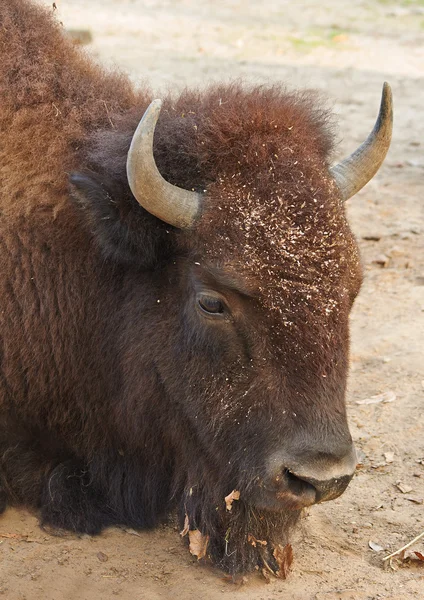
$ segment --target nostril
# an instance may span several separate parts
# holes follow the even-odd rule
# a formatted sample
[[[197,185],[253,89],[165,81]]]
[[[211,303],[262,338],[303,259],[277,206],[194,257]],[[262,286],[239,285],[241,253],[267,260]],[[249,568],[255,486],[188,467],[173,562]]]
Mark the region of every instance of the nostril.
[[[286,484],[289,491],[296,496],[301,497],[307,497],[314,503],[317,491],[314,485],[310,482],[306,480],[299,477],[289,469],[285,468],[283,472],[284,479]]]
[[[325,480],[320,480],[312,477],[300,476],[285,468],[287,481],[289,484],[293,492],[301,493],[311,488],[314,490],[315,496],[315,502],[320,502],[336,498],[343,493],[352,478],[353,474]]]

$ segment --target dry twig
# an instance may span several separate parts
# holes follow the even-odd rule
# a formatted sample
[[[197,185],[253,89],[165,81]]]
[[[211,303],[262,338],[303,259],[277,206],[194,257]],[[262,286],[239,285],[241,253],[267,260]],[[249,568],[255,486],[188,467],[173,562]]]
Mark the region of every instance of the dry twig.
[[[383,562],[399,554],[403,551],[407,549],[419,540],[424,537],[424,531],[416,537],[411,541],[405,545],[401,548],[387,556],[383,558]]]

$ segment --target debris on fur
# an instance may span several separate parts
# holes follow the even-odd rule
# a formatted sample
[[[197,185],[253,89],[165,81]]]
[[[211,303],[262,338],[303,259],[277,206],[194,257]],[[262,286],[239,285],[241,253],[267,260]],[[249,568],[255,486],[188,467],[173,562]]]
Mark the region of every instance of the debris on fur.
[[[239,500],[240,498],[240,493],[238,490],[234,490],[224,498],[226,505],[226,510],[231,512],[232,508],[232,504],[234,500]]]
[[[188,530],[189,540],[189,550],[192,555],[196,556],[198,560],[202,559],[206,556],[207,548],[209,541],[209,535],[204,535],[198,530]]]
[[[267,541],[265,540],[259,540],[252,535],[253,534],[248,534],[248,535],[247,539],[250,544],[255,547],[258,545],[262,546],[266,546],[267,545]]]
[[[279,567],[279,569],[276,574],[277,577],[284,579],[286,579],[289,573],[293,560],[293,552],[291,544],[286,544],[284,547],[280,545],[276,546],[273,552],[273,555]]]
[[[293,552],[291,544],[286,544],[285,546],[277,545],[272,552],[272,556],[268,554],[267,558],[265,558],[265,553],[261,553],[261,557],[262,565],[261,572],[267,583],[269,583],[271,575],[277,578],[286,579],[290,571],[293,560]]]
[[[262,575],[268,584],[271,580],[271,576],[282,579],[286,579],[290,571],[293,560],[293,551],[290,543],[283,546],[279,544],[275,546],[269,546],[268,541],[256,538],[252,533],[247,534],[247,543],[254,547],[257,551],[258,561],[256,568]],[[189,543],[189,552],[199,560],[207,557],[207,551],[210,539],[209,535],[203,534],[199,529],[190,529],[190,519],[187,513],[185,513],[184,523],[180,535],[183,537],[188,535]],[[237,574],[230,574],[225,579],[234,583],[238,584],[246,582],[244,576]],[[238,500],[240,495],[236,489],[224,499],[229,502],[230,506],[234,500]],[[229,539],[229,535],[231,528],[229,528],[226,533],[225,541],[228,545]]]
[[[189,518],[186,512],[183,528],[180,532],[180,535],[183,537],[188,534],[189,538],[189,550],[192,555],[197,557],[198,561],[206,556],[208,544],[210,539],[209,535],[204,535],[198,529],[190,530],[190,523]]]
[[[182,530],[180,533],[180,534],[182,537],[186,536],[189,532],[189,518],[187,514],[185,514],[185,516],[184,525]]]

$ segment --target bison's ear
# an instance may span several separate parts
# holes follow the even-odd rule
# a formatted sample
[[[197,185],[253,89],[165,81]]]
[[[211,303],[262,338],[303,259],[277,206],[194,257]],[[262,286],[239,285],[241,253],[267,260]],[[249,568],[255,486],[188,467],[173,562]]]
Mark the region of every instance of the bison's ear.
[[[82,212],[84,224],[94,237],[96,243],[104,256],[116,262],[136,265],[142,268],[151,268],[171,250],[171,237],[168,233],[170,228],[148,213],[137,204],[132,197],[129,189],[120,189],[112,183],[103,180],[95,173],[71,173],[69,177],[70,189],[70,195]]]
[[[81,173],[71,173],[69,177],[70,189],[72,198],[79,203],[81,207],[88,208],[95,197],[98,201],[102,196],[106,196],[107,192],[103,189],[100,182],[96,180],[95,176],[91,176]]]

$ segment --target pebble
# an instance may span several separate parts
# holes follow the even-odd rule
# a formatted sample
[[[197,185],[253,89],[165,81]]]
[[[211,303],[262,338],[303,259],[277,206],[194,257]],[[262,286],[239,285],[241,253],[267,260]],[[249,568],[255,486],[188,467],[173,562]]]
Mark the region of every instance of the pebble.
[[[385,255],[383,254],[379,254],[373,261],[372,259],[372,263],[377,264],[383,268],[387,266],[389,262],[389,258]]]

